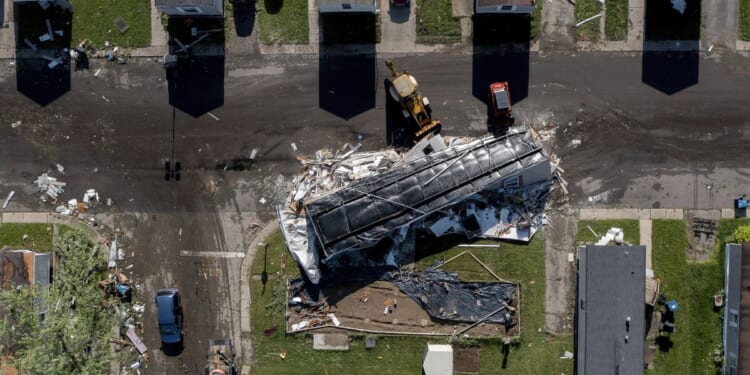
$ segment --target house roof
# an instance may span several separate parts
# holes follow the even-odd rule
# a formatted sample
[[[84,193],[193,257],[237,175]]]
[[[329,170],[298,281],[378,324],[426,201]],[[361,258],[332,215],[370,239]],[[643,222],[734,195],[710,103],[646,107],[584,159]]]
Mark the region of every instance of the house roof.
[[[529,132],[519,132],[500,137],[488,136],[469,143],[429,154],[425,157],[392,169],[387,172],[371,177],[322,197],[308,204],[305,209],[307,221],[313,227],[323,253],[323,259],[343,250],[367,248],[373,246],[391,232],[425,216],[493,186],[498,187],[501,182],[537,165],[545,172],[535,180],[533,176],[524,177],[524,184],[532,184],[549,178],[549,162],[541,147],[535,143]]]
[[[322,13],[345,13],[358,12],[373,13],[377,10],[376,0],[319,0],[319,11]]]
[[[8,289],[15,285],[26,285],[38,282],[46,286],[49,282],[49,254],[43,253],[38,253],[28,250],[5,250],[0,253],[0,289]]]
[[[750,285],[750,243],[742,244],[727,244],[725,248],[725,292],[726,296],[723,327],[723,339],[727,366],[736,365],[736,374],[750,374],[750,366],[746,366],[746,361],[750,360],[750,291],[742,285]]]
[[[643,374],[645,325],[645,258],[646,250],[644,246],[589,246],[579,248],[577,304],[576,312],[577,320],[576,334],[577,344],[577,374],[617,374],[622,375]]]
[[[534,0],[475,0],[475,13],[513,13],[530,14],[534,9]]]
[[[155,7],[192,7],[190,6],[198,7],[210,7],[214,9],[214,10],[223,14],[224,8],[223,0],[155,0]]]

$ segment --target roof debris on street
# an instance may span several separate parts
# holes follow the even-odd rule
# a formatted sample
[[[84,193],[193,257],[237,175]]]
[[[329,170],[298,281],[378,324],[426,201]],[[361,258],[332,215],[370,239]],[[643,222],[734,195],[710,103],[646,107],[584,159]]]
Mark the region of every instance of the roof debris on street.
[[[50,202],[53,204],[55,204],[59,195],[64,191],[64,187],[67,186],[65,182],[58,181],[57,178],[48,176],[48,173],[42,173],[34,182],[38,187],[40,192],[44,193],[40,199],[44,202]]]

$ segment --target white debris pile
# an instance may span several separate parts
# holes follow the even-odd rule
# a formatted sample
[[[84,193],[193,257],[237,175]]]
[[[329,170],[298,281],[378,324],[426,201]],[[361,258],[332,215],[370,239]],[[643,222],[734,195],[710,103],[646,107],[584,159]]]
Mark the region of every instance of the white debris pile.
[[[57,202],[57,198],[64,190],[66,183],[57,180],[57,178],[49,176],[48,173],[42,173],[34,182],[38,187],[40,192],[45,193],[39,198],[44,202],[50,202],[53,204]]]
[[[391,150],[372,152],[356,152],[360,149],[361,144],[354,146],[346,144],[334,154],[330,149],[323,149],[316,152],[314,159],[299,156],[298,160],[304,165],[299,174],[292,180],[293,188],[290,197],[290,209],[296,213],[300,213],[306,202],[312,200],[328,192],[347,186],[353,181],[369,177],[388,170],[392,166],[402,158],[395,151]]]
[[[99,202],[99,196],[98,192],[94,189],[87,189],[82,199],[82,201],[88,204],[94,204]]]
[[[624,244],[624,233],[622,229],[613,227],[609,229],[605,235],[600,238],[596,244],[598,246],[607,246],[610,242],[614,241],[618,245]]]

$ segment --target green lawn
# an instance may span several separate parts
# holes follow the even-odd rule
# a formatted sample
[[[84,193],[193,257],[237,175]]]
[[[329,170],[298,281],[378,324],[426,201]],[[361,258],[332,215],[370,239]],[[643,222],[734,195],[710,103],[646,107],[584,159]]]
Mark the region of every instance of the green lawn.
[[[574,15],[576,24],[579,22],[584,20],[601,12],[602,10],[600,3],[596,0],[577,0],[575,3]],[[600,36],[600,28],[601,16],[600,18],[590,21],[576,28],[577,38],[580,41],[590,41],[595,42],[599,40]]]
[[[461,41],[461,29],[459,17],[452,17],[452,4],[451,0],[418,0],[416,13],[417,25],[417,43],[453,43]]]
[[[70,0],[74,8],[72,45],[77,46],[80,41],[84,39],[90,40],[95,48],[104,48],[105,41],[109,41],[113,46],[128,47],[145,47],[151,45],[150,0]],[[113,22],[118,16],[122,16],[130,28],[122,35]]]
[[[31,250],[39,252],[48,252],[52,250],[53,244],[53,224],[33,224],[11,223],[0,224],[0,249],[6,246],[15,249],[22,249]],[[68,232],[73,230],[74,228],[67,225],[57,224],[59,237]],[[28,235],[28,239],[23,241],[23,234]]]
[[[269,44],[307,44],[309,37],[307,0],[265,0],[257,4],[258,10],[256,23],[258,30],[258,39],[260,43]]]
[[[16,249],[24,249],[42,252],[49,252],[52,248],[52,225],[42,224],[26,224],[6,223],[0,225],[0,248],[7,246]],[[23,234],[28,235],[28,239],[23,241]]]
[[[541,30],[542,10],[544,1],[540,1],[536,3],[536,4],[533,12],[531,16],[530,39],[531,40],[535,39],[539,34]]]
[[[739,6],[740,10],[739,23],[739,39],[747,41],[750,41],[750,0],[740,0],[740,4]]]
[[[265,374],[359,374],[364,373],[413,374],[421,372],[421,358],[426,342],[445,343],[447,338],[390,337],[378,336],[376,349],[366,351],[362,337],[352,337],[349,352],[318,352],[312,350],[312,338],[308,335],[285,336],[283,332],[284,322],[283,313],[273,307],[283,306],[284,290],[276,287],[275,299],[273,283],[278,283],[278,275],[290,276],[298,274],[298,269],[286,250],[280,232],[276,232],[268,238],[267,254],[261,247],[256,255],[251,271],[255,276],[251,282],[251,307],[253,336],[255,351],[252,373]],[[501,277],[521,283],[521,340],[511,347],[506,369],[501,369],[502,347],[498,339],[476,340],[471,343],[480,345],[480,366],[482,374],[572,374],[573,361],[558,359],[563,351],[573,351],[573,340],[571,335],[554,338],[544,334],[544,300],[545,286],[544,263],[544,239],[538,235],[528,246],[502,243],[500,248],[471,248],[471,252]],[[457,271],[465,278],[473,280],[490,280],[489,274],[467,255],[445,265],[445,269]],[[447,259],[467,249],[454,247],[434,254],[427,254],[424,249],[418,250],[416,268],[424,268],[440,257]],[[269,279],[265,294],[261,294],[262,284],[258,276],[263,272],[264,260]],[[262,331],[276,323],[280,330],[270,337],[263,336]],[[275,355],[264,354],[287,352],[287,359],[282,361]]]
[[[655,276],[662,280],[661,291],[670,299],[675,299],[679,304],[679,309],[675,315],[677,332],[671,335],[672,347],[667,351],[657,350],[653,370],[648,372],[655,374],[716,374],[710,352],[721,342],[722,312],[715,312],[713,308],[713,295],[723,288],[723,250],[717,249],[708,261],[700,263],[691,263],[687,261],[686,250],[688,243],[686,236],[686,222],[679,220],[654,220],[652,236],[653,253],[652,257]],[[724,232],[728,227],[723,220],[720,225],[720,231]]]
[[[624,232],[624,240],[632,245],[640,245],[640,237],[639,224],[638,220],[622,219],[618,219],[616,220],[582,220],[577,222],[577,233],[576,238],[579,244],[594,243],[600,238],[595,236],[588,228],[590,226],[595,232],[601,236],[605,235],[608,230],[613,227],[622,229]]]
[[[608,0],[606,3],[605,24],[605,35],[608,40],[626,40],[628,29],[628,0]]]

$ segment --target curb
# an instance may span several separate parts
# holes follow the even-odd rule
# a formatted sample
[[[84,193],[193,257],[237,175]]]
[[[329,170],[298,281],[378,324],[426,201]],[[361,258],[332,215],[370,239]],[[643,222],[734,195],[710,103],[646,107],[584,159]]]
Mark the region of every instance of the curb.
[[[241,336],[240,344],[242,356],[241,374],[246,375],[250,373],[250,369],[253,357],[253,351],[251,334],[250,313],[250,307],[251,299],[249,283],[250,270],[257,248],[268,235],[279,228],[279,223],[277,218],[266,223],[264,227],[253,238],[247,249],[242,262],[240,280],[240,289],[241,293],[240,300],[240,321]]]

